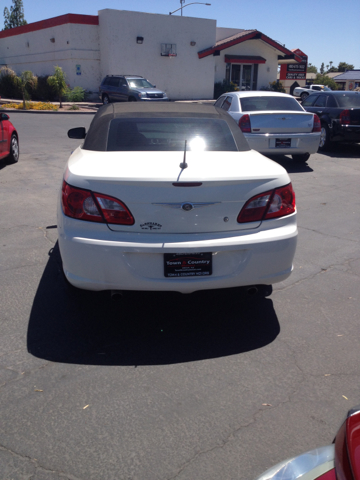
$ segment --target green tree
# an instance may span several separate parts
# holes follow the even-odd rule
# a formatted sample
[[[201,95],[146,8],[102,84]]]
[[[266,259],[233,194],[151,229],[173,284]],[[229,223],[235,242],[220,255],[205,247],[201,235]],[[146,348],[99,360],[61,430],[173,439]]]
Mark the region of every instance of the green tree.
[[[307,73],[316,73],[314,74],[318,73],[318,71],[317,67],[309,63],[307,69]]]
[[[10,12],[6,6],[4,12],[4,30],[28,24],[26,20],[25,21],[24,13],[23,0],[12,0],[13,4],[10,8]]]
[[[48,80],[48,83],[53,89],[57,95],[59,99],[60,104],[60,108],[62,108],[62,98],[64,95],[67,89],[66,80],[65,82],[66,75],[63,71],[61,67],[57,66],[55,66],[55,72],[53,76],[48,77],[47,82]]]
[[[314,84],[316,84],[325,85],[333,90],[337,90],[338,89],[338,85],[337,84],[333,79],[324,74],[317,74],[314,80]]]
[[[325,69],[324,66],[324,61],[321,65],[320,70],[320,74],[324,74]]]
[[[354,65],[346,63],[347,62],[340,62],[338,66],[338,71],[341,72],[345,72],[347,70],[354,70]]]
[[[37,77],[30,71],[23,71],[21,75],[17,77],[17,81],[22,93],[23,103],[23,108],[26,109],[26,104],[27,88],[30,87],[35,88],[37,84]]]

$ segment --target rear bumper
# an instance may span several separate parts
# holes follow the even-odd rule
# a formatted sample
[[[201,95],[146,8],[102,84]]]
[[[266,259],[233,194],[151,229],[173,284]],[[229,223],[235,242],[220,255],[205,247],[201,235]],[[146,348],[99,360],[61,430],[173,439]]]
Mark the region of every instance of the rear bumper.
[[[344,125],[342,126],[338,126],[331,139],[333,141],[347,142],[351,142],[360,143],[360,125],[358,126],[354,126],[350,125],[348,126]]]
[[[263,154],[276,155],[286,155],[310,153],[311,154],[316,153],[318,149],[320,140],[320,132],[315,133],[283,134],[244,134],[251,148]],[[276,139],[286,140],[284,139],[290,139],[290,147],[276,147]]]
[[[137,234],[110,231],[106,225],[80,221],[66,217],[59,206],[58,217],[59,246],[63,264],[64,272],[70,283],[77,287],[90,290],[128,290],[173,291],[188,293],[201,290],[265,284],[270,285],[284,280],[291,274],[297,239],[296,213],[287,217],[266,221],[263,229],[222,234],[185,234],[181,235]],[[212,252],[213,271],[211,276],[202,277],[166,278],[164,274],[164,253],[198,253],[201,252]]]

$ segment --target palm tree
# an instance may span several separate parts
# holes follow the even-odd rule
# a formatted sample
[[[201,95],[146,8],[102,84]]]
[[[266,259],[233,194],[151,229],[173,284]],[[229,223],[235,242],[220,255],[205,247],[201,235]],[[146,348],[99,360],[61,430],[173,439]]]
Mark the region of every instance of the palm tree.
[[[62,98],[67,88],[66,81],[65,82],[66,75],[63,71],[61,67],[57,66],[55,66],[55,72],[53,76],[48,77],[47,82],[48,80],[49,85],[54,89],[56,94],[58,95],[60,104],[60,108],[62,108]]]
[[[23,71],[21,75],[17,77],[17,80],[22,93],[23,101],[23,108],[26,109],[26,98],[27,88],[30,87],[35,88],[37,84],[37,77],[30,71]]]

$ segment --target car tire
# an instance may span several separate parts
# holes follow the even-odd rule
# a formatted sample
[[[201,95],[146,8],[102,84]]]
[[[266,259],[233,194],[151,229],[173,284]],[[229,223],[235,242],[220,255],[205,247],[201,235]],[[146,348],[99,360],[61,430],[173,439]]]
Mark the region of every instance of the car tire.
[[[10,146],[10,152],[7,161],[10,164],[17,163],[19,159],[19,145],[17,136],[14,132],[11,137]]]
[[[330,142],[331,144],[330,137],[330,132],[329,127],[325,124],[321,124],[321,132],[320,137],[319,150],[321,151],[325,151],[330,149]]]
[[[304,92],[303,92],[300,97],[302,102],[303,101],[310,95],[308,93]]]
[[[294,154],[292,155],[292,159],[297,162],[305,163],[310,157],[310,154],[308,153],[304,153],[306,154]]]
[[[105,93],[102,97],[103,105],[106,105],[110,103],[110,100],[108,95],[106,94]]]

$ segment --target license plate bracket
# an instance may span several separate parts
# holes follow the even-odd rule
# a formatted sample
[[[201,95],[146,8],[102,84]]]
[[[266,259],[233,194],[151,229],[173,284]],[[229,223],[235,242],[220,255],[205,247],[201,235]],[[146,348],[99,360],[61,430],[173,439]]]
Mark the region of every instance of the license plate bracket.
[[[212,252],[203,252],[201,253],[194,253],[190,254],[186,253],[176,254],[164,254],[164,276],[168,278],[191,277],[199,277],[212,275]]]

